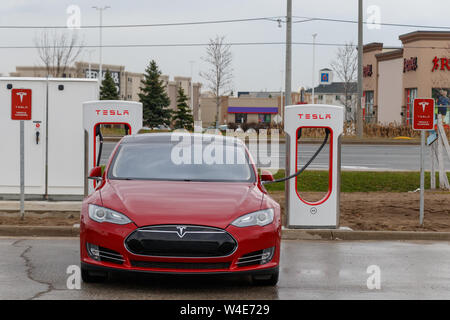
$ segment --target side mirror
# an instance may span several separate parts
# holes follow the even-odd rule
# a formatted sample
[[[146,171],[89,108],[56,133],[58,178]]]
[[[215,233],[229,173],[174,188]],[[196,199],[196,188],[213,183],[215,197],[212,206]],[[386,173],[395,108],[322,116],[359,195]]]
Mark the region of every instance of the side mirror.
[[[262,170],[261,173],[261,181],[274,181],[274,178],[271,172],[266,170]]]
[[[97,167],[92,168],[88,176],[88,180],[89,179],[98,180],[96,181],[102,180],[102,168],[99,166],[95,166]]]

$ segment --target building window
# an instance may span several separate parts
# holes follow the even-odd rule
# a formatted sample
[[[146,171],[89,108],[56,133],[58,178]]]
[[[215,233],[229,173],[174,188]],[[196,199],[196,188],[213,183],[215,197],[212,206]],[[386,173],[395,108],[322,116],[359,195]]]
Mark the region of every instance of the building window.
[[[340,101],[340,95],[336,95],[335,100]]]
[[[247,114],[243,113],[236,113],[235,116],[235,123],[246,123],[247,121]]]
[[[369,123],[374,122],[375,118],[374,111],[374,91],[364,91],[364,97],[365,101],[364,110],[364,120]]]
[[[438,114],[443,115],[444,119],[443,120],[445,124],[450,124],[450,88],[433,88],[432,91],[432,97],[435,101],[435,105],[437,106],[437,110]]]
[[[259,114],[258,117],[258,122],[261,123],[270,123],[271,121],[271,114]]]
[[[319,95],[318,98],[319,100],[323,100],[323,95]]]
[[[406,89],[406,100],[405,98],[406,104],[406,111],[403,116],[404,119],[406,123],[406,125],[410,125],[412,120],[413,107],[414,103],[414,99],[417,98],[417,88],[409,88],[411,89]]]

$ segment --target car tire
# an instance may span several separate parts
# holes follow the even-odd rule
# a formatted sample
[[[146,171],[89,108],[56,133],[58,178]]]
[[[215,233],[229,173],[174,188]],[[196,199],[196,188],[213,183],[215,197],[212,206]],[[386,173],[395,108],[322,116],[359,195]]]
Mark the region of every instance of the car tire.
[[[90,271],[87,269],[82,267],[81,270],[81,277],[84,283],[100,283],[106,281],[108,277],[108,274],[105,272],[94,272]]]
[[[279,272],[278,270],[274,273],[273,273],[266,275],[253,275],[252,277],[252,281],[253,285],[262,286],[274,286],[278,283],[279,277]]]

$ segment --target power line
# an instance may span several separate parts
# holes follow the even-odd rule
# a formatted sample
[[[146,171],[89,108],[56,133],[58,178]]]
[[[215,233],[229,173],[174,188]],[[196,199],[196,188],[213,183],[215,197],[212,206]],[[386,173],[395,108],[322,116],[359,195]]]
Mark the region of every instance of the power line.
[[[223,20],[213,20],[199,21],[183,22],[165,23],[143,24],[133,24],[111,25],[103,25],[102,28],[131,28],[154,27],[184,26],[191,25],[220,24],[225,23],[247,22],[258,21],[267,21],[278,22],[280,19],[280,17],[258,17],[254,18],[233,19]],[[34,25],[35,26],[29,25],[0,25],[0,29],[66,29],[69,27],[60,25],[56,26],[40,25],[42,26]],[[80,26],[79,29],[88,29],[99,28],[99,25],[87,25],[83,26]]]
[[[363,21],[363,24],[370,25],[390,26],[401,27],[419,28],[438,29],[450,29],[450,27],[448,26],[441,26],[419,25],[408,24],[392,23],[382,23],[384,22],[375,23],[371,22]],[[356,24],[359,22],[355,20],[337,19],[329,18],[311,17],[295,16],[296,18],[305,19],[307,20],[293,21],[293,23],[299,23],[307,21],[319,21],[332,22],[347,23]]]

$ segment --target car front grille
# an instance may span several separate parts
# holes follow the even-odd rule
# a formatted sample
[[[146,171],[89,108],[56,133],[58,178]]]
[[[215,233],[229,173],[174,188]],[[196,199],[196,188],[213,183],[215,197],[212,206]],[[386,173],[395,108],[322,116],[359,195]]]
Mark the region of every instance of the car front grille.
[[[237,249],[237,242],[228,232],[222,229],[210,227],[186,225],[160,225],[139,228],[130,234],[125,241],[125,246],[128,251],[133,254],[145,256],[166,257],[190,257],[194,258],[225,257],[230,255]]]
[[[209,269],[207,270],[216,269],[229,269],[231,262],[203,263],[197,263],[175,262],[165,262],[145,261],[131,260],[131,265],[134,267],[144,268],[159,269]]]

